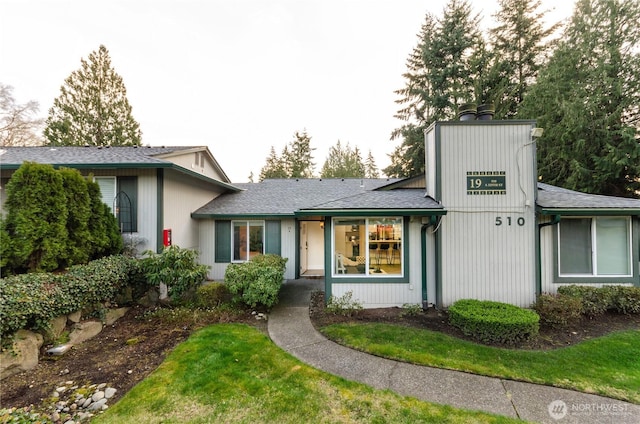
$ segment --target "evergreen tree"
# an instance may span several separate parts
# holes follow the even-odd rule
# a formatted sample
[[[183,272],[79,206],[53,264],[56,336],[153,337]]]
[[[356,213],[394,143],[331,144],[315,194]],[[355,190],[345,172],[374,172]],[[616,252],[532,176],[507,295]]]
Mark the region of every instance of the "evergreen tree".
[[[320,173],[322,178],[363,178],[365,175],[365,166],[363,162],[358,148],[351,149],[348,142],[344,147],[339,140],[336,144],[330,148],[329,153]]]
[[[450,0],[443,12],[442,18],[436,19],[428,14],[420,32],[418,45],[412,52],[407,62],[408,72],[403,75],[406,80],[406,88],[396,91],[402,98],[396,102],[404,106],[395,116],[407,123],[392,133],[392,139],[402,138],[402,142],[391,155],[391,165],[383,170],[386,175],[394,177],[409,177],[425,172],[424,131],[434,121],[453,119],[456,115],[458,106],[463,103],[475,100],[476,84],[473,78],[486,72],[478,66],[486,62],[479,60],[480,56],[477,52],[485,48],[479,28],[479,16],[472,15],[470,3],[466,0]]]
[[[267,157],[265,166],[261,170],[259,177],[259,180],[262,181],[266,179],[271,179],[288,178],[284,164],[282,158],[277,155],[273,146],[272,145],[269,156]]]
[[[68,242],[67,223],[68,214],[62,176],[50,165],[25,162],[13,175],[7,184],[7,197],[4,206],[7,212],[4,227],[10,239],[10,246],[7,259],[7,267],[17,271],[53,271],[60,267],[60,258],[65,257],[65,248]]]
[[[367,158],[364,165],[365,169],[365,178],[380,178],[380,174],[377,166],[373,157],[371,150],[369,150]]]
[[[547,65],[540,73],[536,84],[532,86],[521,107],[520,116],[537,119],[539,126],[545,129],[543,137],[538,140],[538,171],[542,181],[585,192],[633,197],[640,188],[640,139],[638,106],[640,102],[640,25],[640,4],[633,0],[579,0],[561,42]]]
[[[87,60],[81,59],[81,68],[71,73],[61,88],[61,95],[56,98],[47,118],[44,134],[50,144],[55,145],[129,146],[141,144],[141,132],[138,124],[132,116],[132,109],[126,96],[126,90],[122,79],[111,66],[111,60],[107,49],[102,44],[97,51],[92,52]]]
[[[316,149],[311,147],[311,138],[307,133],[305,129],[302,133],[298,132],[295,133],[294,140],[289,144],[289,148],[284,151],[282,156],[285,164],[289,168],[288,171],[289,178],[310,178],[313,176],[314,166],[312,152]]]
[[[273,146],[271,148],[270,153],[266,160],[266,165],[262,168],[259,178],[261,182],[266,179],[287,178],[312,178],[315,165],[313,162],[312,152],[316,149],[310,146],[311,138],[306,131],[301,132],[296,132],[293,139],[283,150],[280,156],[277,155]]]
[[[86,263],[89,259],[92,247],[91,246],[92,238],[89,229],[89,222],[91,211],[90,199],[86,180],[82,176],[78,170],[69,168],[62,168],[58,171],[62,177],[63,189],[62,194],[66,197],[67,215],[66,226],[68,237],[64,255],[61,259],[61,266],[66,267],[77,264]]]
[[[551,45],[548,39],[557,29],[559,24],[554,24],[546,28],[543,24],[547,11],[539,12],[541,0],[499,0],[500,9],[495,16],[498,25],[490,30],[490,36],[492,47],[492,67],[484,82],[486,90],[482,95],[482,100],[494,103],[496,108],[495,115],[497,119],[504,119],[513,118],[516,114],[519,106],[522,102],[529,86],[534,83],[540,69],[546,61]]]

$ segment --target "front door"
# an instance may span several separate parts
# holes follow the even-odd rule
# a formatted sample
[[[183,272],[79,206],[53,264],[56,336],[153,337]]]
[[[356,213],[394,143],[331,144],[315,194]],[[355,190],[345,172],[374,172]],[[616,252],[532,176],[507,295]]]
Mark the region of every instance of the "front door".
[[[301,221],[300,226],[300,276],[324,276],[324,231],[320,221]]]

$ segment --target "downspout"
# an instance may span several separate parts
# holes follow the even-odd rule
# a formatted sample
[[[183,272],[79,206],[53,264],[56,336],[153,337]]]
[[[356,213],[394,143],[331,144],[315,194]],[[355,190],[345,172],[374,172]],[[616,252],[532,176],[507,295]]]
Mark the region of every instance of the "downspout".
[[[422,288],[422,308],[426,310],[428,307],[427,284],[427,259],[426,255],[427,251],[426,246],[426,232],[428,228],[435,225],[437,221],[437,217],[431,214],[429,223],[421,225],[421,254],[422,262],[421,260],[422,282],[421,280]]]
[[[541,229],[547,226],[557,225],[561,219],[561,215],[553,215],[553,219],[549,222],[543,223],[538,224],[537,241],[536,239],[537,249],[537,267],[536,290],[536,296],[540,295],[542,291],[542,275],[541,252]]]

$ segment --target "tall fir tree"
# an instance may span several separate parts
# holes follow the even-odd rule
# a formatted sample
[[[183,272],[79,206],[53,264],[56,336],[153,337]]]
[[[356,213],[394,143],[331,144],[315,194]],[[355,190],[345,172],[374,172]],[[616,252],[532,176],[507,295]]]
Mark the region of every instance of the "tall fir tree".
[[[544,24],[548,11],[540,11],[541,0],[499,0],[500,10],[494,15],[497,25],[490,30],[491,56],[491,68],[484,83],[485,90],[482,94],[482,101],[487,101],[495,104],[495,113],[496,119],[509,119],[515,117],[528,89],[535,81],[539,71],[546,61],[553,45],[551,37],[560,25],[556,23],[546,27]]]
[[[261,170],[259,176],[259,180],[262,181],[266,179],[271,179],[288,178],[288,176],[282,158],[276,154],[275,148],[271,145],[270,153],[266,160],[266,163]]]
[[[542,181],[572,189],[593,193],[632,197],[637,195],[640,185],[640,139],[638,106],[640,102],[640,25],[640,3],[633,0],[578,0],[575,11],[558,47],[545,68],[541,71],[536,84],[532,86],[520,109],[519,115],[537,119],[539,126],[545,129],[543,137],[538,140],[538,171]]]
[[[369,150],[367,158],[364,165],[365,169],[365,178],[378,178],[380,177],[380,173],[376,164],[373,156],[371,150]]]
[[[50,145],[89,146],[132,146],[141,144],[141,133],[139,123],[132,117],[132,109],[128,101],[123,80],[112,67],[109,53],[105,46],[101,45],[98,50],[91,53],[87,60],[81,58],[81,68],[71,73],[62,86],[60,96],[56,98],[47,118],[44,134]]]
[[[484,74],[485,70],[479,68],[478,51],[484,48],[484,42],[479,29],[479,15],[473,15],[470,3],[466,0],[450,0],[443,11],[443,16],[437,19],[428,14],[419,34],[419,42],[407,61],[408,72],[403,75],[406,80],[405,88],[395,92],[403,97],[396,102],[403,106],[395,116],[407,123],[392,133],[392,140],[401,138],[402,142],[390,156],[391,165],[382,171],[387,175],[393,177],[409,177],[425,172],[424,131],[434,121],[453,119],[456,115],[458,106],[463,103],[475,100],[476,86],[474,79],[476,75]]]
[[[313,176],[315,164],[313,161],[313,152],[314,148],[311,147],[311,138],[307,133],[305,129],[301,132],[296,132],[293,139],[286,150],[284,151],[282,156],[289,169],[289,178],[310,178]]]

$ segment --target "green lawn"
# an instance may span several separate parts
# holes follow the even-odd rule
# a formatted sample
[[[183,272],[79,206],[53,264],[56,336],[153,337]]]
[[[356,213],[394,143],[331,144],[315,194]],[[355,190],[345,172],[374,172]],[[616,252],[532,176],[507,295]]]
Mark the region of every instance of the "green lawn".
[[[437,332],[395,325],[368,323],[364,324],[338,324],[323,328],[322,332],[331,339],[350,347],[384,357],[412,363],[450,369],[503,378],[557,386],[629,401],[640,404],[640,330],[618,332],[569,347],[546,351],[515,350],[490,347],[454,338]]]
[[[477,412],[471,412],[433,404],[399,396],[389,391],[380,391],[321,372],[303,364],[273,344],[269,338],[252,327],[239,324],[220,324],[207,327],[195,333],[172,352],[158,369],[124,396],[120,401],[92,421],[96,423],[221,423],[473,423],[514,423],[519,421]]]

